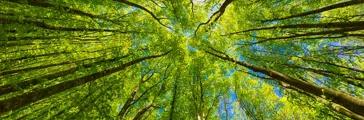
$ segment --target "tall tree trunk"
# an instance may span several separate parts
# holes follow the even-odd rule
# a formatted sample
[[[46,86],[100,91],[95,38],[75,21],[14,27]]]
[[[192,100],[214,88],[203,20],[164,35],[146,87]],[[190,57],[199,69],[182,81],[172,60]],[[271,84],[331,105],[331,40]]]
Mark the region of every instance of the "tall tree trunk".
[[[346,32],[357,31],[362,30],[364,29],[364,25],[361,26],[348,28],[337,29],[331,30],[320,31],[310,32],[300,34],[296,34],[292,35],[284,36],[277,37],[264,39],[265,40],[259,40],[261,41],[251,43],[247,43],[247,45],[258,44],[258,43],[262,43],[270,41],[286,39],[290,39],[294,38],[310,36],[321,35],[329,35],[342,34]]]
[[[233,62],[240,65],[252,70],[256,72],[260,72],[278,81],[280,81],[291,85],[311,94],[318,96],[324,96],[328,99],[333,101],[333,102],[343,106],[344,107],[360,115],[364,115],[364,100],[361,99],[350,95],[346,93],[338,91],[322,86],[315,85],[289,76],[283,74],[268,68],[257,66],[252,65],[246,62],[239,61],[229,57],[230,56],[224,55],[226,56],[221,56],[208,51],[204,51],[207,52],[207,53],[224,60],[228,61]]]
[[[320,13],[326,11],[332,10],[334,9],[341,8],[354,5],[363,4],[364,2],[364,0],[349,0],[351,1],[347,1],[338,3],[331,5],[318,9],[306,12],[293,15],[280,18],[268,20],[262,21],[265,22],[266,22],[278,20],[283,20],[291,18],[307,16],[308,15]]]
[[[201,102],[200,106],[201,112],[200,110],[201,113],[200,114],[202,118],[202,120],[205,120],[205,108],[204,93],[204,89],[203,84],[201,79],[199,79],[200,93],[200,98]]]
[[[303,94],[314,99],[315,99],[320,102],[328,106],[332,109],[340,113],[353,119],[362,120],[364,120],[364,116],[359,115],[350,111],[343,107],[337,104],[333,103],[330,102],[324,99],[311,94],[301,90],[295,87],[288,85],[290,84],[280,83],[281,86],[285,88],[293,90]]]
[[[354,21],[352,22],[339,22],[327,23],[309,24],[302,24],[286,25],[280,26],[264,27],[256,28],[240,31],[227,34],[221,36],[225,36],[235,34],[243,33],[253,31],[266,30],[270,30],[279,28],[280,29],[297,28],[346,28],[362,26],[364,25],[364,21]]]
[[[175,80],[173,92],[173,97],[171,103],[171,109],[170,114],[169,118],[170,116],[169,120],[172,120],[173,118],[174,111],[175,105],[177,98],[177,91],[178,85],[177,80]]]
[[[224,109],[225,113],[225,119],[228,120],[229,120],[229,113],[227,107],[227,99],[225,95],[223,98]]]
[[[0,101],[0,114],[4,113],[8,111],[17,109],[45,98],[56,94],[67,90],[87,83],[103,77],[120,71],[132,65],[136,64],[140,62],[148,59],[157,58],[168,54],[170,51],[160,55],[154,55],[141,58],[131,61],[122,65],[118,67],[91,74],[74,80],[64,82],[50,87],[23,94],[19,96],[3,100]]]

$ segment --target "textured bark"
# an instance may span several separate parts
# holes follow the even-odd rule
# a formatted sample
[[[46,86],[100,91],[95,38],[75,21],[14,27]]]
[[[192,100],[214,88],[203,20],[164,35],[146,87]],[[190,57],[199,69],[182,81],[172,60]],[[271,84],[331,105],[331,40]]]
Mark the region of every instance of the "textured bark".
[[[339,8],[341,8],[354,5],[363,4],[364,2],[364,0],[349,0],[351,1],[347,1],[338,3],[324,7],[319,9],[306,12],[297,14],[284,17],[275,19],[267,20],[266,20],[262,22],[266,22],[278,20],[283,20],[291,18],[301,17],[313,14],[321,13],[322,12],[331,10]]]
[[[240,65],[252,70],[256,72],[260,72],[278,81],[280,81],[291,85],[311,94],[318,96],[324,96],[328,99],[333,101],[333,102],[343,106],[344,107],[360,115],[364,115],[364,100],[361,99],[350,95],[346,93],[338,91],[322,86],[315,85],[289,76],[283,74],[268,68],[257,66],[252,65],[246,62],[239,61],[229,57],[226,55],[224,56],[218,55],[208,51],[204,51],[207,53],[214,56],[227,61],[233,62]]]
[[[124,64],[118,67],[91,74],[74,80],[64,82],[47,88],[41,89],[31,92],[15,97],[3,100],[0,101],[0,114],[7,112],[11,110],[14,110],[45,98],[56,94],[67,90],[87,83],[106,76],[120,71],[132,65],[136,64],[140,62],[148,59],[157,58],[168,54],[170,52],[166,52],[166,53],[159,55],[157,55],[149,56],[137,59]]]

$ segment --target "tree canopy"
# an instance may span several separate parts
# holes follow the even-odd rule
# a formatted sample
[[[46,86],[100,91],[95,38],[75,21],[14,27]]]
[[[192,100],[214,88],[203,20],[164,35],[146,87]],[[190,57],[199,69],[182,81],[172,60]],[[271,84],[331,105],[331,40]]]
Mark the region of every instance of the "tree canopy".
[[[206,120],[211,119],[245,119],[249,120],[276,119],[308,119],[353,119],[364,120],[364,0],[181,0],[0,0],[0,119],[131,119],[135,120],[146,119]]]

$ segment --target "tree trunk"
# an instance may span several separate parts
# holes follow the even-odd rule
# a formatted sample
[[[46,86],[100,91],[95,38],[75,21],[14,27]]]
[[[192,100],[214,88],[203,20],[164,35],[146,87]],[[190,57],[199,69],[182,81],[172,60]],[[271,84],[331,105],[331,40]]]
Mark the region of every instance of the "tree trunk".
[[[16,82],[16,86],[20,87],[21,89],[25,89],[31,87],[32,85],[36,85],[45,81],[48,80],[56,79],[56,78],[68,75],[73,73],[79,70],[81,68],[79,67],[74,67],[72,68],[58,72],[51,74],[50,74],[36,78],[25,81],[24,81],[17,83]],[[128,56],[129,55],[124,55],[126,56],[116,57],[118,58],[109,59],[98,61],[91,63],[83,65],[81,66],[84,68],[88,68],[93,66],[91,65],[96,65],[102,63],[108,62],[112,62],[118,60],[119,60]],[[8,85],[0,86],[0,95],[6,94],[17,91],[17,89],[14,85],[10,84],[6,84]]]
[[[354,27],[363,26],[364,22],[364,21],[354,21],[352,22],[339,22],[327,23],[309,24],[301,24],[287,25],[279,26],[265,27],[250,29],[236,32],[230,33],[226,35],[222,35],[225,36],[235,34],[243,33],[253,31],[264,30],[268,30],[280,28],[280,29],[295,28],[347,28]]]
[[[249,63],[236,60],[227,56],[222,56],[206,51],[207,53],[224,60],[228,61],[233,62],[240,65],[252,70],[256,72],[260,72],[265,74],[278,81],[280,81],[291,85],[311,94],[318,96],[324,96],[328,99],[333,101],[333,102],[343,106],[344,107],[360,115],[364,115],[364,100],[361,99],[350,95],[346,93],[338,91],[325,87],[312,84],[283,74],[265,67],[256,66],[249,64]]]
[[[323,103],[328,106],[332,109],[340,113],[353,119],[360,120],[364,120],[364,117],[355,113],[354,113],[339,105],[334,103],[332,103],[324,99],[313,95],[299,89],[295,87],[293,87],[288,84],[281,83],[280,85],[285,88],[293,90],[303,94],[309,97],[313,98],[322,103]]]
[[[301,13],[294,15],[284,17],[270,20],[266,20],[262,22],[265,22],[279,20],[289,19],[290,18],[301,17],[313,14],[321,13],[322,12],[331,10],[339,8],[341,8],[354,5],[363,4],[364,2],[364,0],[349,0],[351,1],[342,2],[331,5],[315,10],[314,10],[307,12]]]
[[[154,55],[141,58],[132,61],[124,64],[118,67],[91,74],[74,80],[68,81],[46,88],[27,93],[24,94],[19,96],[3,100],[0,101],[0,114],[4,113],[8,111],[17,109],[45,98],[56,94],[67,90],[87,83],[103,77],[120,71],[132,65],[136,64],[140,62],[148,59],[157,58],[168,54],[170,51],[160,55]]]
[[[177,98],[177,91],[178,85],[177,80],[175,80],[173,92],[173,97],[171,103],[171,109],[170,114],[169,118],[170,116],[169,120],[172,120],[173,118],[174,111],[175,105]]]
[[[246,43],[249,45],[261,43],[271,41],[285,39],[290,39],[295,38],[308,36],[321,35],[337,34],[341,34],[347,32],[363,30],[364,28],[364,26],[357,26],[359,27],[346,28],[331,30],[320,31],[314,32],[309,32],[301,34],[297,34],[293,35],[285,36],[278,37],[265,39],[260,41],[251,43]]]

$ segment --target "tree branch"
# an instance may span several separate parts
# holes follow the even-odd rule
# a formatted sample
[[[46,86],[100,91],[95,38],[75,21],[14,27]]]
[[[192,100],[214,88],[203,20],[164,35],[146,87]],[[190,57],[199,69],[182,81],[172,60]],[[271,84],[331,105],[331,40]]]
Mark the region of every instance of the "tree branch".
[[[213,17],[217,15],[217,16],[214,20],[213,22],[215,22],[222,16],[225,11],[225,10],[229,4],[233,2],[235,0],[225,0],[225,1],[221,6],[218,11],[214,12],[210,18],[208,19],[209,20],[203,23],[200,23],[196,29],[194,35],[198,34],[197,33],[197,32],[202,25],[205,25],[209,23],[213,18]]]
[[[297,14],[275,19],[261,21],[264,22],[268,22],[278,20],[283,20],[291,18],[306,16],[308,15],[320,13],[326,11],[332,10],[334,9],[341,8],[354,5],[363,4],[364,2],[364,0],[349,0],[351,1],[347,1],[334,4],[328,6],[315,10],[314,10],[307,12]]]
[[[152,12],[146,8],[142,6],[132,2],[125,0],[114,0],[114,1],[126,4],[127,5],[136,7],[150,14],[158,23],[167,28],[171,29],[173,29],[164,24],[159,20],[163,19],[165,18],[159,18]]]
[[[363,115],[364,115],[364,111],[361,110],[364,109],[364,100],[346,93],[334,90],[330,88],[309,83],[286,75],[268,68],[252,65],[246,62],[236,60],[227,56],[221,56],[205,50],[206,54],[207,53],[223,60],[232,62],[240,65],[252,70],[256,72],[260,72],[269,76],[274,79],[291,85],[307,92],[313,94],[317,96],[321,96],[323,95],[334,102],[341,105],[350,110],[358,114]]]
[[[277,26],[267,27],[255,28],[242,31],[235,32],[224,35],[220,35],[223,36],[228,36],[230,35],[243,33],[253,31],[266,30],[275,29],[279,29],[296,28],[348,28],[362,26],[364,23],[364,21],[356,21],[352,22],[340,22],[328,23],[310,24],[301,24],[289,25]]]

